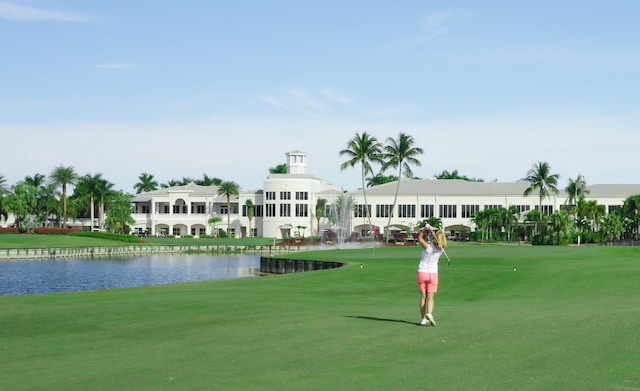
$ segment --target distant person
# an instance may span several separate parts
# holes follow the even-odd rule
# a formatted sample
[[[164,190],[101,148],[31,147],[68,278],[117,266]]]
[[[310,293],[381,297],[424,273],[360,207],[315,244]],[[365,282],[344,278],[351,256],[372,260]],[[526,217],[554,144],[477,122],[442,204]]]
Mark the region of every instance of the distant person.
[[[424,230],[421,230],[418,235],[418,241],[423,248],[417,272],[417,283],[421,293],[420,308],[422,318],[420,324],[437,326],[433,316],[434,302],[435,293],[437,292],[439,279],[438,268],[438,261],[447,246],[446,238],[443,231],[439,230],[435,232],[433,227],[427,224]],[[426,234],[432,238],[431,244],[425,239]]]

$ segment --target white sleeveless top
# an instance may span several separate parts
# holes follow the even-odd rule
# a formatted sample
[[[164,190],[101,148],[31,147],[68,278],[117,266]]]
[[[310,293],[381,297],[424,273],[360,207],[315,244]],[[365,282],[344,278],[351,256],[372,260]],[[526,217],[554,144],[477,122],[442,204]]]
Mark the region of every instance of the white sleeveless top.
[[[438,248],[431,242],[427,248],[428,249],[423,249],[418,269],[419,272],[434,273],[438,273],[438,262],[440,257],[443,252],[443,248]]]

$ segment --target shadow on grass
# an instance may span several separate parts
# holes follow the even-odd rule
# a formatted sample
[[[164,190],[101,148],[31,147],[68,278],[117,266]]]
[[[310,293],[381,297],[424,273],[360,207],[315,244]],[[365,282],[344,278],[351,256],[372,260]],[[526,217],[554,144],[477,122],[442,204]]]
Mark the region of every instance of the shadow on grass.
[[[404,323],[412,325],[417,325],[419,326],[420,324],[416,322],[412,322],[404,320],[396,319],[382,318],[367,316],[366,316],[345,315],[345,317],[357,319],[362,319],[366,320],[379,321],[389,322]]]

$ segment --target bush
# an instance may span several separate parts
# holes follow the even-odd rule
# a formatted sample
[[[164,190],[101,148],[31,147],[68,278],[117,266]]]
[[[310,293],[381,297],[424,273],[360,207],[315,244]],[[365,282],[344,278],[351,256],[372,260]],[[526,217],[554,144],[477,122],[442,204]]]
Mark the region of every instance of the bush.
[[[79,228],[55,228],[39,227],[34,229],[34,232],[37,234],[69,234],[83,231]]]
[[[15,234],[19,233],[19,229],[17,228],[0,228],[0,234]]]
[[[194,238],[194,235],[189,234],[187,235],[183,235],[180,237],[185,238],[189,239]]]
[[[141,243],[139,238],[135,235],[131,235],[115,234],[103,232],[97,232],[75,231],[77,232],[70,233],[70,235],[83,237],[100,238],[98,239],[114,240],[132,243]]]

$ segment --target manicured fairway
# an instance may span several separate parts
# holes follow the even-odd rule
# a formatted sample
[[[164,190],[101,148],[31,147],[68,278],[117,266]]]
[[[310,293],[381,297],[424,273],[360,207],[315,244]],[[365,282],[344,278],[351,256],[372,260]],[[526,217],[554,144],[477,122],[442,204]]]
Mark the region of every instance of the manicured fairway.
[[[448,250],[453,265],[441,261],[441,287],[436,299],[436,327],[418,326],[419,316],[415,271],[419,254],[419,247],[394,247],[292,254],[310,259],[339,259],[350,263],[344,268],[291,275],[93,292],[0,298],[0,391],[8,390],[461,390],[640,390],[638,333],[640,329],[640,248],[584,247],[543,247],[463,244],[453,243]]]

